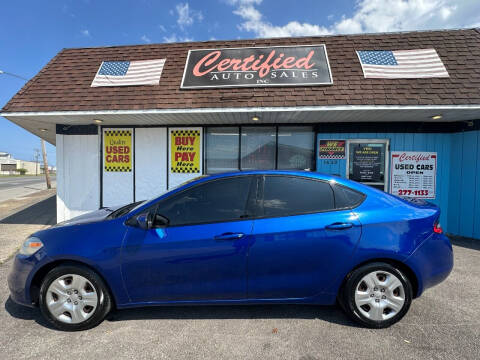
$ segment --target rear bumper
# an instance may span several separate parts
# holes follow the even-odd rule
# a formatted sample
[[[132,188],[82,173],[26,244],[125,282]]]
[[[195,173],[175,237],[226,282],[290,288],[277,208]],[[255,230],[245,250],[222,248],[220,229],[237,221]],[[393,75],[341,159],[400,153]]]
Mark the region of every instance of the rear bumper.
[[[406,263],[416,273],[418,282],[418,290],[416,296],[417,297],[421,295],[425,289],[435,286],[447,278],[453,268],[453,250],[450,241],[445,235],[434,233],[430,238],[425,241],[407,258]]]

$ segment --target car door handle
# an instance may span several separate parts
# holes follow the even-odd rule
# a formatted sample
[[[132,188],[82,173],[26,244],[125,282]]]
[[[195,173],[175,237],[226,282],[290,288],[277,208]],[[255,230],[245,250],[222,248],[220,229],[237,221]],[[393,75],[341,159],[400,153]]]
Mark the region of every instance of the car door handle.
[[[215,236],[214,239],[217,240],[236,240],[241,238],[245,235],[242,233],[236,233],[228,232],[220,235]]]
[[[351,223],[345,223],[338,222],[331,224],[327,226],[326,225],[326,229],[331,230],[341,230],[348,229],[353,227],[353,224]]]

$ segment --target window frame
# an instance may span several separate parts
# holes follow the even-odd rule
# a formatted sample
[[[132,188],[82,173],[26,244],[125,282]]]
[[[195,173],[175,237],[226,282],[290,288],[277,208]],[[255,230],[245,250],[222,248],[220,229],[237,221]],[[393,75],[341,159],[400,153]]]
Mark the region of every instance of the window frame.
[[[384,182],[359,182],[365,185],[374,187],[383,185],[383,191],[388,193],[389,185],[389,173],[390,145],[390,139],[380,138],[371,139],[365,138],[356,138],[352,139],[346,139],[346,178],[350,180],[350,163],[351,159],[350,154],[350,144],[363,144],[361,143],[383,144],[385,145],[384,174]]]
[[[246,177],[250,179],[247,198],[244,207],[244,211],[246,216],[238,219],[225,220],[211,221],[197,222],[173,225],[169,224],[164,227],[170,227],[170,228],[186,226],[204,225],[209,224],[224,223],[241,221],[252,220],[255,218],[256,210],[255,211],[256,206],[251,207],[251,202],[252,196],[255,196],[255,200],[254,203],[256,203],[256,199],[258,195],[258,188],[254,192],[254,184],[258,177],[257,175],[247,174],[243,175],[241,174],[239,175],[227,176],[204,181],[200,183],[190,186],[187,188],[163,198],[147,209],[141,214],[152,211],[157,212],[160,205],[163,202],[179,196],[198,187],[214,182],[231,179],[245,178]],[[248,213],[248,211],[253,211],[253,213]]]
[[[207,135],[210,129],[215,128],[226,128],[228,127],[238,129],[238,147],[237,166],[238,170],[233,171],[251,171],[242,169],[241,163],[242,145],[242,128],[247,127],[271,127],[275,128],[275,150],[274,169],[270,170],[289,170],[293,171],[298,170],[304,170],[302,169],[278,169],[278,155],[279,151],[278,146],[278,138],[279,128],[285,128],[292,127],[296,128],[301,127],[310,128],[313,136],[313,149],[312,160],[313,168],[309,171],[316,172],[317,165],[316,158],[317,146],[316,135],[317,133],[314,125],[310,124],[297,124],[293,125],[285,124],[270,124],[267,123],[263,124],[254,124],[232,125],[209,125],[203,126],[204,131],[203,132],[204,139],[203,144],[204,147],[203,152],[203,174],[212,175],[220,174],[222,173],[209,173],[207,165],[207,153],[208,139]],[[227,170],[224,172],[228,172],[232,170]],[[262,170],[268,170],[267,168]]]

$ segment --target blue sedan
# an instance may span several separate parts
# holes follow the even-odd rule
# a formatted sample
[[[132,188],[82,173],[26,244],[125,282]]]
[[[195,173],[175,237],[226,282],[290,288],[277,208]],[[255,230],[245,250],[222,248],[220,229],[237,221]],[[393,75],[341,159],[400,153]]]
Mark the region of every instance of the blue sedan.
[[[8,280],[12,299],[20,304],[39,307],[42,313],[51,324],[62,330],[83,330],[99,324],[110,310],[153,305],[234,304],[339,304],[346,314],[367,327],[384,328],[398,321],[407,313],[413,299],[445,279],[453,268],[453,256],[451,244],[438,223],[440,211],[435,205],[424,201],[402,199],[361,184],[344,179],[317,173],[294,171],[250,171],[221,174],[198,178],[154,199],[127,205],[116,209],[104,208],[35,233],[26,240],[16,258]]]

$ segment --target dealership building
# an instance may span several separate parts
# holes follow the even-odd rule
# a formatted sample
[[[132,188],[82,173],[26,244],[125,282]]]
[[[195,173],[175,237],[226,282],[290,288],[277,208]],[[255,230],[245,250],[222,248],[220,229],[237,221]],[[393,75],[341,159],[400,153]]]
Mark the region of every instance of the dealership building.
[[[0,115],[57,146],[57,216],[59,222],[96,209],[150,198],[199,175],[238,170],[267,169],[298,169],[333,174],[355,180],[398,195],[427,199],[442,207],[441,223],[447,233],[480,240],[480,29],[456,30],[199,42],[63,49],[3,107]]]

